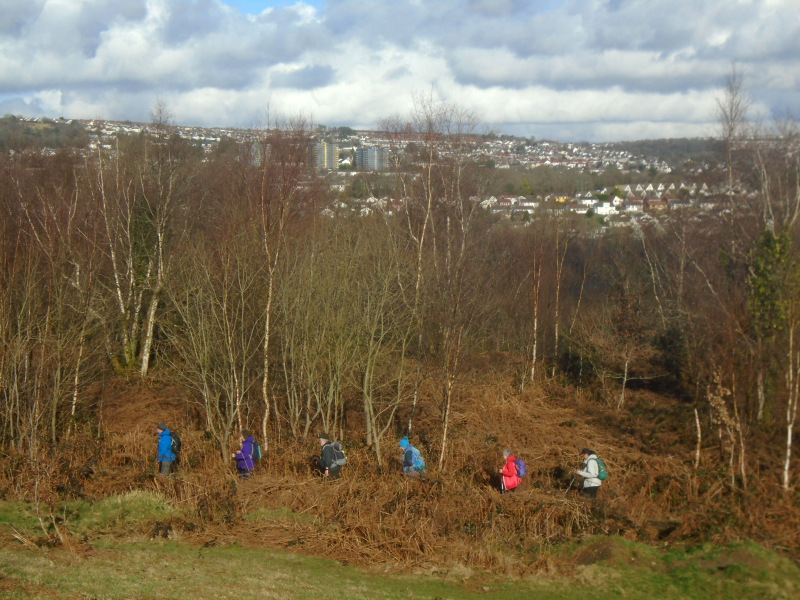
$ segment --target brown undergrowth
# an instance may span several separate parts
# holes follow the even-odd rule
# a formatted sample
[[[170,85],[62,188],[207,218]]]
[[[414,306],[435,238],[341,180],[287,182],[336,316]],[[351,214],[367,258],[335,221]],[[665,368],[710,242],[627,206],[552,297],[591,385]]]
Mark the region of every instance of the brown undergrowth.
[[[3,459],[1,485],[4,498],[34,501],[54,512],[59,503],[71,498],[92,501],[136,490],[149,490],[165,496],[181,515],[154,522],[120,526],[105,534],[178,538],[199,545],[232,544],[288,550],[364,566],[428,569],[479,568],[501,573],[544,573],[559,569],[548,549],[593,534],[615,534],[627,539],[662,543],[727,542],[749,537],[797,558],[800,547],[800,512],[792,498],[784,498],[768,480],[752,477],[748,490],[731,489],[722,469],[714,467],[714,448],[707,448],[700,471],[692,470],[692,441],[680,429],[692,425],[673,418],[655,427],[645,412],[617,412],[586,400],[575,390],[552,385],[518,397],[494,382],[471,385],[453,416],[453,430],[442,470],[436,469],[439,453],[435,404],[421,406],[413,438],[428,459],[429,475],[420,481],[401,475],[396,456],[378,466],[373,452],[360,443],[358,424],[349,423],[344,440],[350,461],[340,480],[326,481],[314,474],[312,464],[319,451],[315,440],[267,440],[265,457],[250,481],[237,478],[232,462],[222,460],[215,442],[195,425],[199,421],[179,391],[171,388],[134,388],[118,384],[101,406],[101,428],[92,427],[73,435],[53,456],[43,447],[34,461],[8,453]],[[180,473],[167,480],[154,475],[154,423],[163,420],[174,423],[184,442]],[[579,484],[570,473],[578,464],[577,450],[588,445],[604,457],[611,473],[597,502],[586,501],[575,492]],[[502,495],[497,491],[497,472],[504,446],[526,459],[530,471],[517,493]],[[654,399],[643,394],[637,400],[645,409]],[[395,439],[385,444],[391,456],[397,445]]]

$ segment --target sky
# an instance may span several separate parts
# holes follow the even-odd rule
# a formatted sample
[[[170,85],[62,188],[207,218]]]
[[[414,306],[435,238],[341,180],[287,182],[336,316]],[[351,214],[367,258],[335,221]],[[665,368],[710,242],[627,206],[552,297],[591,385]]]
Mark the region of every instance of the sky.
[[[733,66],[743,75],[753,118],[764,122],[788,116],[800,117],[800,0],[303,0],[0,0],[0,114],[91,119],[146,121],[156,101],[163,101],[176,124],[224,127],[260,127],[276,117],[303,118],[315,124],[373,130],[386,117],[409,118],[420,95],[472,113],[484,130],[539,139],[591,142],[718,135],[716,105]]]

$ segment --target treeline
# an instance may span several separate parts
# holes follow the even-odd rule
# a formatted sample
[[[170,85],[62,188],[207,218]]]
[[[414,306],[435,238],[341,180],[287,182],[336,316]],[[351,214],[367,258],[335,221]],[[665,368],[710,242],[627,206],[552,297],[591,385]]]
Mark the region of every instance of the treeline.
[[[244,425],[259,432],[267,444],[278,436],[304,437],[323,429],[339,437],[363,437],[379,464],[385,460],[384,441],[413,430],[420,401],[435,405],[441,416],[434,431],[429,431],[433,469],[444,466],[466,374],[482,354],[501,354],[519,392],[554,378],[593,390],[597,401],[625,410],[627,389],[634,383],[678,395],[686,401],[686,426],[697,430],[698,462],[703,444],[722,443],[731,484],[744,487],[756,475],[745,449],[759,432],[781,430],[765,479],[792,486],[791,451],[800,382],[800,266],[797,161],[783,149],[739,148],[728,155],[731,178],[745,180],[760,193],[731,199],[726,211],[713,217],[684,212],[668,215],[652,226],[597,232],[584,219],[542,212],[521,228],[494,217],[471,199],[484,197],[493,173],[467,160],[476,125],[469,115],[447,105],[421,101],[410,118],[396,121],[403,132],[410,121],[420,138],[418,160],[394,173],[394,198],[404,198],[402,209],[364,214],[325,211],[335,199],[308,162],[309,126],[298,119],[253,134],[253,141],[206,157],[173,134],[163,106],[156,107],[152,134],[120,139],[111,151],[12,154],[0,157],[0,403],[0,438],[7,451],[32,456],[39,444],[60,445],[75,423],[93,418],[92,385],[114,373],[143,378],[158,376],[180,382],[199,406],[203,425],[226,457],[231,437]]]
[[[615,150],[626,151],[636,156],[656,157],[678,168],[688,162],[703,164],[707,163],[714,165],[719,162],[723,154],[723,146],[719,139],[709,138],[670,138],[666,139],[642,140],[609,143],[604,146]]]
[[[624,172],[614,165],[606,165],[599,173],[583,170],[545,165],[529,169],[512,168],[495,170],[493,182],[489,191],[496,195],[503,194],[533,196],[546,196],[551,194],[572,196],[606,188],[611,189],[622,184],[639,184],[678,183],[689,180],[680,174],[657,173],[650,169]]]

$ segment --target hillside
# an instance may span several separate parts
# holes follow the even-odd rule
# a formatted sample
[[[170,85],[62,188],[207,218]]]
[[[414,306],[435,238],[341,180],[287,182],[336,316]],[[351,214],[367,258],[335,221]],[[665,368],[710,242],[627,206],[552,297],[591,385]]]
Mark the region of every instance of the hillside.
[[[592,535],[613,535],[634,541],[682,546],[751,538],[797,558],[800,536],[786,533],[800,530],[800,512],[756,491],[733,490],[706,470],[721,459],[714,441],[703,449],[701,469],[692,469],[691,409],[671,399],[648,392],[633,393],[630,408],[619,412],[586,401],[577,390],[553,385],[519,396],[512,393],[502,377],[464,387],[464,402],[454,415],[452,447],[440,472],[433,454],[436,406],[421,405],[414,440],[427,456],[431,468],[428,477],[420,482],[401,475],[397,458],[380,469],[361,440],[363,432],[356,422],[346,430],[344,439],[350,461],[340,481],[322,481],[311,469],[319,449],[313,434],[298,444],[287,438],[265,440],[266,456],[252,480],[238,481],[231,464],[222,463],[215,446],[179,390],[169,386],[138,386],[111,381],[98,396],[99,434],[87,432],[56,456],[40,456],[41,470],[16,469],[8,463],[3,470],[5,499],[39,499],[45,512],[59,513],[61,504],[73,498],[94,502],[135,489],[162,493],[169,503],[190,510],[159,525],[161,535],[200,546],[238,544],[324,557],[366,567],[381,565],[451,569],[458,565],[495,572],[536,573],[560,568],[550,564],[545,549]],[[608,462],[610,474],[596,503],[579,497],[570,473],[578,464],[578,450],[588,444]],[[181,434],[184,449],[180,474],[168,480],[154,476],[155,422],[166,420]],[[504,446],[511,448],[527,461],[530,471],[518,493],[499,495],[496,473]],[[107,531],[112,536],[130,536],[134,531],[124,527]]]
[[[701,164],[709,162],[714,165],[719,159],[721,154],[721,143],[718,139],[706,138],[671,138],[667,139],[641,140],[610,143],[603,145],[614,150],[625,151],[637,156],[656,157],[672,165],[681,165],[690,160]]]
[[[43,148],[79,148],[84,147],[88,144],[89,136],[82,123],[76,121],[54,120],[43,118],[34,122],[22,120],[12,115],[7,115],[0,118],[0,150],[7,152],[12,149]]]

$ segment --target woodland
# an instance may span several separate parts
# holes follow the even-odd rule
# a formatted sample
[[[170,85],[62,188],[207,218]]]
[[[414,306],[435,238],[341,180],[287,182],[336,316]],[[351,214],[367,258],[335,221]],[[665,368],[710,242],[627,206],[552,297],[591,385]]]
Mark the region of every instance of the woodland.
[[[314,515],[319,521],[246,528],[252,542],[312,554],[333,553],[354,563],[463,564],[490,569],[548,569],[538,550],[591,533],[662,542],[754,540],[795,558],[800,557],[800,511],[795,428],[800,388],[800,197],[797,129],[789,125],[767,138],[749,129],[735,79],[719,103],[723,168],[711,176],[728,191],[723,212],[672,211],[637,227],[602,229],[591,219],[544,209],[522,224],[497,217],[475,201],[494,192],[497,173],[467,159],[479,123],[460,108],[417,97],[409,115],[381,123],[396,144],[391,193],[401,206],[361,214],[342,208],[309,154],[315,129],[303,118],[289,118],[252,132],[252,141],[204,152],[172,132],[167,107],[156,103],[148,133],[119,137],[93,153],[71,147],[48,152],[30,148],[0,155],[0,497],[36,504],[45,534],[63,543],[69,528],[56,518],[60,503],[72,497],[92,500],[140,489],[156,491],[192,510],[163,529],[203,543],[245,535],[241,515],[258,508]],[[611,476],[597,504],[574,496],[577,452],[589,444],[605,457]],[[310,473],[320,430],[344,442],[351,460],[340,483],[321,482]],[[185,443],[180,473],[166,481],[153,476],[155,424],[165,420]],[[266,454],[253,481],[238,483],[229,458],[243,427],[254,431]],[[509,500],[494,489],[502,448],[511,447],[527,460],[530,472],[521,492]],[[399,474],[397,440],[408,434],[428,460],[426,481],[408,481]]]

